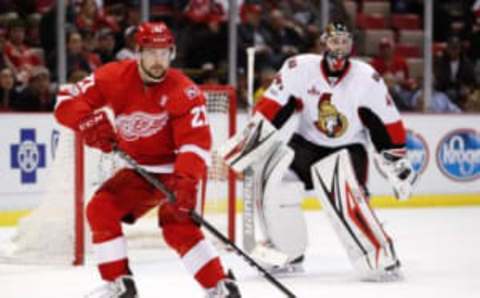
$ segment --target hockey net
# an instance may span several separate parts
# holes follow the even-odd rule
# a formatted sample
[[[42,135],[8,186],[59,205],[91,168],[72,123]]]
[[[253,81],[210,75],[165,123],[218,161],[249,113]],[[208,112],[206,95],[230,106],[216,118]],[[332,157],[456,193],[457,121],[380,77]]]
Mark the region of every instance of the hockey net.
[[[113,155],[102,154],[97,150],[93,150],[82,145],[78,137],[68,129],[58,126],[59,140],[49,179],[50,185],[41,199],[40,205],[28,216],[22,219],[13,238],[0,254],[0,259],[26,263],[40,263],[83,264],[90,254],[91,248],[89,231],[86,225],[84,211],[89,199],[101,183],[110,177],[125,164]],[[219,157],[215,149],[230,136],[234,134],[236,123],[236,93],[233,87],[221,85],[202,85],[201,87],[207,98],[207,109],[213,137],[212,163],[208,171],[207,183],[200,195],[205,202],[204,216],[231,240],[235,241],[235,175],[229,170]],[[161,247],[165,246],[157,222],[155,209],[134,224],[123,226],[129,249]]]

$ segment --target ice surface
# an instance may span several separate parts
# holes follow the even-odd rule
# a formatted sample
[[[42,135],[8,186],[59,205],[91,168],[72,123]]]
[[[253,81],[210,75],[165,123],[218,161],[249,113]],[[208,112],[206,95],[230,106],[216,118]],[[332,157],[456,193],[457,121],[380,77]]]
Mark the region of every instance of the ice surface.
[[[310,239],[310,245],[307,254],[304,274],[279,278],[279,279],[299,297],[340,298],[345,297],[420,298],[480,298],[480,207],[469,208],[445,208],[378,210],[378,215],[395,241],[398,254],[403,264],[405,280],[400,282],[384,283],[360,282],[356,277],[342,248],[327,221],[323,212],[308,212],[307,217]],[[0,263],[0,298],[70,298],[81,297],[101,284],[94,263],[80,268],[30,265],[16,265]],[[131,251],[132,266],[139,289],[141,298],[180,297],[203,297],[204,293],[188,274],[172,251]],[[234,270],[244,297],[285,297],[281,293],[235,255],[224,252],[223,257],[226,265]],[[0,240],[5,237],[9,230],[0,230]]]

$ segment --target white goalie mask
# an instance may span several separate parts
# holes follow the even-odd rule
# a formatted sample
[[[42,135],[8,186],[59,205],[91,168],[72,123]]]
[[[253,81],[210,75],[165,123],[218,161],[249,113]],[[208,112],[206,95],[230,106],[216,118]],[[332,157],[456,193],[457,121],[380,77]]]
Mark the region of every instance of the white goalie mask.
[[[343,70],[350,55],[352,50],[353,41],[352,36],[345,25],[341,23],[330,23],[326,28],[322,36],[322,39],[326,46],[326,51],[325,55],[330,71],[334,72],[338,72]]]

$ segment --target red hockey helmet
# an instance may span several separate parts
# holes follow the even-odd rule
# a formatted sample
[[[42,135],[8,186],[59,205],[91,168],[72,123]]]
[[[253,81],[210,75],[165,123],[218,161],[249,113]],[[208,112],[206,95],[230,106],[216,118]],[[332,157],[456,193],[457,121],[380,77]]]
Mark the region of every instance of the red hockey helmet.
[[[138,28],[135,37],[136,42],[139,47],[162,48],[167,48],[175,46],[175,42],[174,37],[172,33],[165,23],[161,22],[144,22],[138,26]]]

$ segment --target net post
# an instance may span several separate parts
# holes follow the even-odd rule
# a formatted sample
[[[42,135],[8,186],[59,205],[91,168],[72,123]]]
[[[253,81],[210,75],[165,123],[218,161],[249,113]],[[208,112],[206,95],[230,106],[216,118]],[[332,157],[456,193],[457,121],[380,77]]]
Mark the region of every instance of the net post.
[[[233,170],[229,168],[228,171],[228,202],[228,236],[231,241],[235,243],[236,216],[236,175]],[[237,97],[235,88],[232,86],[230,86],[229,105],[229,137],[232,137],[236,132],[236,125]]]
[[[83,142],[79,133],[75,133],[74,139],[75,155],[75,169],[74,174],[75,184],[75,200],[74,202],[75,222],[74,226],[75,230],[74,258],[73,265],[78,266],[84,264],[85,252],[85,242],[84,219],[84,196],[85,192],[84,185],[85,180],[84,177],[84,151]]]

